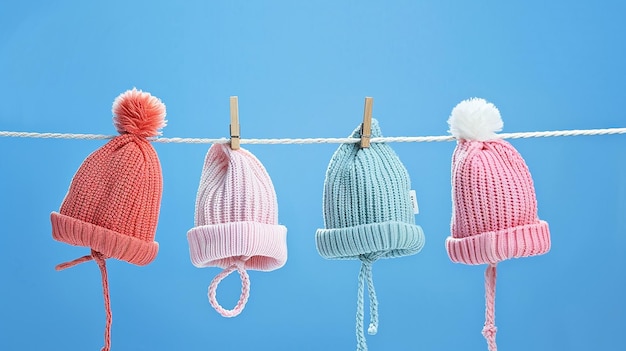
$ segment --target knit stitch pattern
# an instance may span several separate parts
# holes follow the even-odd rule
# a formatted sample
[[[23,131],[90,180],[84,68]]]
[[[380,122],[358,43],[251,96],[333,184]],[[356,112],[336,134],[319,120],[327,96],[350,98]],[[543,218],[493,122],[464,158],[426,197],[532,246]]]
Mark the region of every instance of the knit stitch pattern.
[[[459,103],[453,110],[448,122],[453,135],[459,139],[452,158],[452,199],[453,207],[451,223],[451,234],[446,241],[447,252],[452,261],[471,265],[488,264],[485,274],[485,322],[482,333],[486,340],[489,351],[496,351],[495,299],[497,268],[497,263],[507,259],[533,256],[547,253],[550,248],[550,236],[548,224],[538,218],[537,204],[533,181],[526,163],[514,147],[506,141],[499,139],[494,132],[501,130],[503,125],[498,108],[483,99],[473,98]]]
[[[358,144],[341,144],[332,157],[327,170],[324,186],[323,203],[324,229],[318,229],[316,233],[317,249],[321,256],[328,259],[359,259],[359,255],[382,252],[381,258],[401,257],[418,253],[424,245],[425,241],[421,227],[415,224],[415,218],[409,193],[411,188],[409,175],[396,153],[386,143],[372,143],[370,147],[361,149]],[[377,120],[372,119],[372,137],[381,137],[381,132]],[[359,126],[350,137],[359,138],[361,133]]]
[[[361,148],[356,143],[341,144],[332,157],[326,173],[323,196],[323,211],[325,228],[316,230],[316,245],[321,256],[328,259],[357,259],[361,261],[361,268],[358,279],[356,325],[357,350],[366,351],[367,347],[364,331],[364,293],[367,286],[370,309],[370,323],[367,329],[370,336],[378,332],[378,301],[374,287],[372,270],[374,262],[380,258],[390,258],[417,254],[425,244],[422,228],[416,225],[410,195],[410,180],[407,170],[393,150],[385,143],[372,143],[369,148]],[[377,120],[372,119],[372,137],[380,137],[381,133]],[[361,136],[360,126],[350,136],[356,138]]]
[[[108,257],[115,258],[138,265],[145,265],[154,260],[158,251],[158,243],[154,241],[158,219],[162,190],[162,180],[160,164],[155,150],[146,139],[132,134],[124,134],[113,139],[87,157],[75,175],[58,214],[53,211],[51,218],[54,239],[73,245],[90,247]]]
[[[248,257],[244,268],[263,271],[271,271],[282,267],[287,261],[286,227],[278,224],[278,206],[275,191],[269,175],[258,159],[246,149],[232,150],[228,145],[213,144],[207,153],[196,200],[195,225],[188,233],[192,264],[198,267],[208,267],[212,266],[226,268],[243,256]]]
[[[547,222],[539,220],[537,214],[537,204],[532,177],[522,157],[507,141],[497,139],[486,142],[466,140],[460,140],[455,150],[452,161],[453,213],[451,223],[451,235],[446,242],[448,254],[452,261],[468,264],[477,264],[494,263],[511,258],[527,257],[546,253],[550,247],[549,229]]]
[[[225,270],[215,277],[209,288],[209,302],[223,317],[233,317],[241,313],[248,299],[249,289],[249,278],[245,270],[272,271],[283,266],[287,261],[286,227],[278,224],[278,208],[276,194],[269,175],[258,159],[245,149],[231,150],[227,144],[213,144],[207,153],[204,164],[196,200],[195,227],[189,230],[187,235],[192,263],[197,267],[221,267]],[[242,280],[242,294],[236,307],[232,310],[226,310],[217,303],[216,294],[217,285],[226,275],[238,270]]]
[[[73,178],[59,211],[51,213],[52,235],[54,239],[71,245],[89,247],[90,254],[56,266],[56,270],[62,270],[93,260],[99,267],[101,274],[106,316],[103,351],[110,351],[112,316],[110,302],[106,259],[114,258],[138,265],[146,265],[154,260],[158,252],[158,243],[154,241],[159,214],[162,191],[162,176],[160,163],[156,152],[146,137],[158,135],[158,129],[165,127],[165,105],[157,98],[144,91],[133,89],[120,94],[115,100],[112,108],[114,125],[121,135],[114,138],[88,156],[81,165]]]

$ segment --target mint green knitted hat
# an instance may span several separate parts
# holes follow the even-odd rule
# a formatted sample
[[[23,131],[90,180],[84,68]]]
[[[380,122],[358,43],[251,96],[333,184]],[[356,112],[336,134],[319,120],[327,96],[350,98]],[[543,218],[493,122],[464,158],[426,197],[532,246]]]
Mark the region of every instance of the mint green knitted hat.
[[[370,148],[360,148],[359,143],[347,143],[339,146],[329,164],[326,174],[323,197],[324,229],[318,229],[316,233],[317,249],[321,256],[327,259],[358,259],[362,261],[359,279],[357,310],[357,350],[367,350],[363,328],[363,306],[364,284],[367,280],[370,302],[370,325],[367,332],[372,335],[376,333],[378,324],[377,301],[372,278],[372,265],[377,259],[399,257],[418,253],[424,245],[425,241],[422,228],[415,224],[415,217],[410,194],[410,179],[407,171],[391,147],[384,143],[371,143]],[[382,137],[377,120],[372,119],[371,137]],[[356,138],[362,137],[360,125],[350,136]]]

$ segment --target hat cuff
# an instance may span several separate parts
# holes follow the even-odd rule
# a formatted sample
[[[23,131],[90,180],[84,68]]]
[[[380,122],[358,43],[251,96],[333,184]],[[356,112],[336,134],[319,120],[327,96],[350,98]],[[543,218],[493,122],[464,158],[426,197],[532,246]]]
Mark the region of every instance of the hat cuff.
[[[80,246],[89,247],[107,257],[114,258],[125,261],[129,263],[142,266],[148,264],[154,260],[158,252],[159,246],[157,242],[148,242],[87,222],[52,211],[51,215],[52,231],[52,235],[55,240],[76,246]]]
[[[533,256],[543,254],[549,251],[551,243],[548,223],[540,220],[537,223],[510,228],[503,230],[491,232],[487,232],[463,238],[458,238],[448,237],[446,241],[446,246],[449,257],[454,262],[475,265],[490,263],[496,263],[507,259]]]
[[[215,266],[225,268],[241,260],[241,256],[248,257],[243,268],[264,271],[270,271],[280,268],[287,262],[287,249],[286,238],[287,230],[285,226],[246,221],[199,226],[193,228],[187,232],[191,260],[194,266],[199,267]]]
[[[343,228],[318,229],[316,233],[316,242],[318,251],[321,256],[328,259],[358,259],[359,255],[373,253],[383,253],[381,258],[401,257],[418,253],[424,247],[425,239],[422,228],[417,225],[393,221],[375,223]]]

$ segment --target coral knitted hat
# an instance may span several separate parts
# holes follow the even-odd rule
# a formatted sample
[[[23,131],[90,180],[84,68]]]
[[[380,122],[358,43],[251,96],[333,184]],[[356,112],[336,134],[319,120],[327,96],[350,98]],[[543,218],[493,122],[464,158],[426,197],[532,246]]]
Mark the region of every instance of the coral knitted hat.
[[[474,98],[461,102],[454,108],[448,121],[451,133],[458,141],[452,160],[452,193],[453,211],[451,223],[451,236],[446,239],[447,252],[453,262],[475,265],[488,264],[485,275],[486,295],[486,318],[483,334],[487,340],[490,351],[496,351],[495,298],[496,264],[503,260],[544,254],[550,250],[550,237],[548,223],[538,218],[536,197],[533,182],[528,168],[520,154],[515,150],[511,144],[499,138],[495,133],[501,130],[503,125],[498,108],[482,99]]]
[[[370,303],[370,325],[368,329],[370,335],[376,334],[378,326],[378,304],[372,278],[372,265],[377,259],[399,257],[418,253],[424,245],[425,241],[421,227],[415,224],[415,216],[410,195],[410,179],[407,171],[394,151],[385,143],[372,143],[369,148],[360,148],[359,144],[347,143],[339,146],[329,163],[324,184],[323,201],[324,229],[318,229],[316,233],[316,244],[320,255],[327,259],[359,259],[361,263],[358,285],[357,318],[357,350],[367,350],[363,328],[364,320],[363,305],[364,285],[367,281]],[[372,119],[371,137],[380,137],[381,133],[377,120]],[[361,136],[361,127],[357,127],[350,137],[358,138]]]
[[[225,269],[213,279],[208,290],[209,300],[214,309],[224,317],[234,317],[242,312],[249,297],[250,281],[246,270],[272,271],[282,267],[287,261],[286,227],[278,224],[277,198],[270,178],[264,167],[255,156],[245,149],[232,150],[228,145],[215,144],[210,147],[206,156],[197,195],[195,210],[195,227],[188,231],[187,236],[189,244],[191,261],[197,267],[220,267]],[[242,282],[242,292],[236,306],[231,310],[226,310],[217,302],[216,292],[219,282],[235,270],[239,272]]]
[[[158,251],[158,243],[154,241],[158,218],[162,191],[162,178],[160,165],[156,152],[147,138],[159,135],[158,130],[165,126],[165,106],[159,99],[145,92],[134,89],[119,95],[113,103],[113,122],[120,135],[114,138],[86,158],[75,175],[59,211],[51,213],[52,235],[55,240],[92,249],[90,254],[72,261],[57,265],[56,270],[62,270],[93,259],[98,265],[101,271],[106,314],[105,345],[102,350],[110,350],[110,338],[111,316],[106,265],[106,258],[114,258],[138,265],[145,265],[154,260]]]

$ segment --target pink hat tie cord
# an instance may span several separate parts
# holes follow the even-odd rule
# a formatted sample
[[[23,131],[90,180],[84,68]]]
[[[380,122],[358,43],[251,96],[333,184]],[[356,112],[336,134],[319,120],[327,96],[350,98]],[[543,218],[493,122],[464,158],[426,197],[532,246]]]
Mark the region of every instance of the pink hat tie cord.
[[[223,270],[213,279],[208,288],[208,299],[211,306],[223,317],[235,317],[242,313],[249,298],[250,290],[250,280],[247,270],[272,271],[282,267],[287,260],[286,227],[278,224],[277,197],[268,173],[258,159],[248,151],[242,148],[235,150],[224,144],[213,144],[207,152],[196,199],[194,226],[187,233],[191,263],[198,268],[211,267],[218,267]],[[217,301],[216,294],[219,283],[236,270],[239,274],[242,284],[240,298],[232,310],[224,309]]]
[[[458,141],[452,156],[452,193],[453,211],[451,221],[451,234],[446,240],[446,248],[450,259],[454,262],[472,265],[488,264],[485,274],[485,321],[482,333],[486,340],[489,351],[497,351],[495,317],[495,303],[497,264],[505,260],[542,255],[548,252],[551,246],[549,224],[539,218],[537,203],[533,180],[528,167],[519,152],[508,142],[500,138],[496,133],[502,130],[503,124],[498,108],[483,99],[474,98],[459,103],[453,110],[448,120],[450,132]]]
[[[495,323],[495,291],[497,271],[496,264],[489,264],[485,272],[485,293],[486,301],[485,320],[485,324],[482,330],[483,335],[487,341],[489,351],[497,351],[497,347],[495,339],[497,330]]]
[[[234,317],[240,314],[244,309],[249,297],[250,285],[249,275],[245,269],[245,263],[250,257],[243,257],[239,260],[226,268],[213,279],[208,289],[208,296],[210,304],[218,313],[224,317]],[[242,288],[240,297],[235,307],[231,310],[226,310],[217,302],[216,293],[217,288],[220,282],[237,269],[240,276],[242,284]]]
[[[58,271],[73,267],[77,265],[88,261],[93,260],[97,263],[101,271],[103,291],[106,316],[106,322],[104,338],[105,344],[101,350],[102,351],[110,351],[110,335],[112,320],[112,315],[110,305],[110,299],[106,266],[106,258],[103,254],[92,249],[90,254],[65,263],[58,264],[55,268]]]

